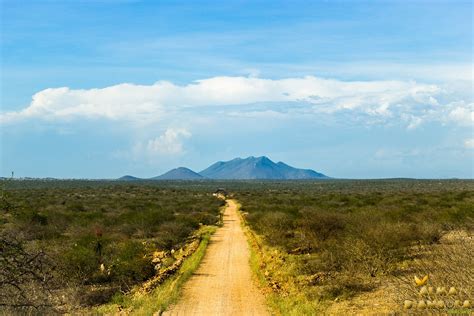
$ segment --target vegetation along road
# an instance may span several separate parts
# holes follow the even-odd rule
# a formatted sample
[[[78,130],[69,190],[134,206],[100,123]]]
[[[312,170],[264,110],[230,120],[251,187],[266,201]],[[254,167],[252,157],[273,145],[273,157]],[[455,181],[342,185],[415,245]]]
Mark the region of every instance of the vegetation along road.
[[[248,244],[241,225],[241,220],[239,216],[237,203],[233,200],[227,200],[227,205],[224,212],[223,227],[219,228],[213,236],[201,265],[193,276],[184,287],[181,300],[167,312],[163,315],[268,315],[263,296],[253,282],[249,262],[249,254]]]

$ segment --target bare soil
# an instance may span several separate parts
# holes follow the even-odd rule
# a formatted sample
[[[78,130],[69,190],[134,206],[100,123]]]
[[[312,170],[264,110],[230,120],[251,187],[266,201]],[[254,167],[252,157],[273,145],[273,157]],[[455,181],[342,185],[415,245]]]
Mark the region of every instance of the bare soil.
[[[211,238],[208,248],[201,264],[197,271],[185,285],[183,290],[183,294],[179,302],[162,315],[269,315],[263,295],[253,282],[249,261],[250,254],[247,241],[242,228],[237,206],[235,200],[227,200],[227,205],[224,212],[223,219],[224,224]]]

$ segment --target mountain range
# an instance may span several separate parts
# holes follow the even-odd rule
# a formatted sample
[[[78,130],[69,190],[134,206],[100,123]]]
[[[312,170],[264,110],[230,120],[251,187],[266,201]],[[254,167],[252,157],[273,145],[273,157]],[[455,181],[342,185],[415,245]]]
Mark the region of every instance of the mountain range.
[[[328,179],[329,177],[323,174],[310,169],[301,169],[290,166],[282,162],[276,163],[264,156],[258,157],[251,157],[245,158],[236,158],[229,161],[220,161],[215,163],[198,173],[188,168],[182,167],[173,169],[161,175],[148,179],[151,180],[194,180],[217,179],[241,180],[250,179],[271,179],[275,180],[282,179],[290,180],[309,179]],[[117,179],[124,181],[140,180],[140,178],[127,175]]]

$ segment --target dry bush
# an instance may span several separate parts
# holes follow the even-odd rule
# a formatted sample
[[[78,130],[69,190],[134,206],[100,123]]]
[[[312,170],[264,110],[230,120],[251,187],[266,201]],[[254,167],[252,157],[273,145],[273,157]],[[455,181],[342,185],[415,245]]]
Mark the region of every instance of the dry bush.
[[[298,241],[297,245],[307,250],[305,251],[316,250],[319,248],[328,240],[332,238],[336,238],[343,234],[344,230],[347,225],[347,216],[333,212],[313,210],[311,209],[305,208],[300,212],[301,216],[294,225],[298,234]]]
[[[26,249],[24,243],[13,236],[5,234],[0,234],[0,315],[2,310],[6,312],[20,311],[24,313],[37,312],[53,312],[52,292],[55,285],[53,278],[53,274],[54,266],[51,260],[43,251]]]
[[[269,243],[273,245],[277,245],[285,247],[288,247],[288,243],[289,239],[293,236],[293,220],[289,214],[282,212],[276,211],[274,212],[268,212],[263,214],[259,219],[257,224],[261,231],[264,231],[266,236]]]

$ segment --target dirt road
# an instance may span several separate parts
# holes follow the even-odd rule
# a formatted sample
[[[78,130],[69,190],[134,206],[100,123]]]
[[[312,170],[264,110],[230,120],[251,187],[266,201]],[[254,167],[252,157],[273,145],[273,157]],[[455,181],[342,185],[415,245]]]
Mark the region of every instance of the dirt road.
[[[249,262],[249,251],[247,241],[241,226],[241,222],[238,213],[236,202],[228,199],[223,219],[225,224],[211,237],[211,241],[201,264],[197,271],[185,285],[183,290],[183,294],[177,305],[171,307],[164,315],[269,315],[265,305],[263,296],[253,283]]]

